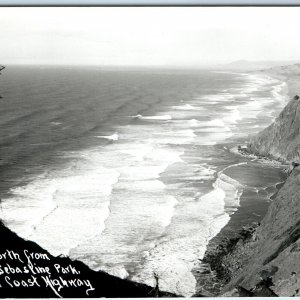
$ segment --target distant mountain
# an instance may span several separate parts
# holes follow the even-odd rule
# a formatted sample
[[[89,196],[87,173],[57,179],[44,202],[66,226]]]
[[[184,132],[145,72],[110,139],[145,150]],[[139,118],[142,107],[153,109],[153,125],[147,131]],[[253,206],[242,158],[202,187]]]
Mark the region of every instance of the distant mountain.
[[[265,69],[282,66],[300,63],[300,61],[258,61],[242,60],[238,60],[230,63],[226,65],[224,65],[224,68],[233,69],[237,69],[256,70],[260,70]]]

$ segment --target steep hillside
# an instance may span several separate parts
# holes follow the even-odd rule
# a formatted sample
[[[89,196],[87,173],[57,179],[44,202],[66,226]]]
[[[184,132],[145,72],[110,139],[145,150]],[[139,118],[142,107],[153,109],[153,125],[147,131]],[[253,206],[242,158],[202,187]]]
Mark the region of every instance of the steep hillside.
[[[268,127],[256,136],[252,138],[248,146],[250,152],[261,155],[270,157],[284,161],[291,162],[300,162],[300,100],[298,96],[295,96],[287,105],[273,123]]]
[[[251,237],[244,241],[240,241],[233,250],[222,258],[222,262],[230,271],[232,278],[224,289],[225,295],[234,295],[237,289],[247,291],[251,293],[257,293],[262,296],[274,294],[280,296],[300,296],[300,266],[299,262],[300,256],[300,195],[299,191],[300,177],[300,168],[296,168],[289,177],[270,207],[260,226],[256,230]]]
[[[217,254],[210,258],[217,270],[224,275],[226,284],[222,292],[224,296],[300,296],[300,266],[299,261],[300,255],[300,168],[297,164],[291,164],[290,173],[285,183],[276,195],[260,225],[241,235],[237,239],[232,239],[226,244],[219,248]],[[295,96],[287,105],[272,124],[252,139],[246,152],[252,152],[256,154],[270,157],[287,162],[300,162],[300,104],[299,97]]]

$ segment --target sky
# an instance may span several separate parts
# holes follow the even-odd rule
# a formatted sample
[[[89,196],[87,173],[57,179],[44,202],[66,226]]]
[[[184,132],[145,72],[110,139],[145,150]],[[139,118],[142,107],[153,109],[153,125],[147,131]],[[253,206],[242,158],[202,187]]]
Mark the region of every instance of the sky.
[[[176,66],[198,66],[211,64],[226,63],[240,59],[261,61],[266,60],[300,60],[299,18],[300,7],[0,7],[0,64],[56,64],[70,65],[74,64],[87,65]]]

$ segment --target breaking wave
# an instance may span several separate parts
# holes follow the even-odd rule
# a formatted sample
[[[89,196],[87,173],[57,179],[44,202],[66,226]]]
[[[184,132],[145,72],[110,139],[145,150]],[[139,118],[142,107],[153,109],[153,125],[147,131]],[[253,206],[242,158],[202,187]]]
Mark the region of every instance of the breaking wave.
[[[119,135],[116,133],[113,134],[108,136],[95,136],[98,138],[109,139],[107,140],[117,141],[119,139]]]
[[[164,121],[171,120],[172,118],[172,116],[168,115],[161,115],[153,116],[149,116],[135,115],[137,116],[133,116],[133,118],[137,118],[147,120],[160,120]]]

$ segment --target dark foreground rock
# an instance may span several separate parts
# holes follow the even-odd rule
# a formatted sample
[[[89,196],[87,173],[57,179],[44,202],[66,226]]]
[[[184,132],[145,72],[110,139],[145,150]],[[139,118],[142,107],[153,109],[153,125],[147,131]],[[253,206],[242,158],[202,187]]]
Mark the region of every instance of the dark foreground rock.
[[[259,224],[255,224],[244,227],[241,231],[237,232],[233,237],[229,238],[224,238],[220,243],[214,247],[210,247],[205,256],[202,262],[209,264],[212,270],[216,270],[216,276],[221,283],[224,285],[229,282],[229,280],[233,278],[235,273],[244,263],[243,261],[237,259],[237,253],[234,252],[242,245],[246,243],[250,240],[254,238],[254,233],[258,225]],[[231,259],[234,257],[235,259]],[[245,259],[245,257],[242,258]]]
[[[66,257],[54,257],[35,243],[20,238],[1,223],[0,224],[0,298],[38,298],[69,297],[76,298],[95,297],[161,297],[176,296],[171,294],[162,292],[156,288],[122,279],[112,276],[104,272],[97,272],[90,269],[85,265],[78,261],[73,261]]]

